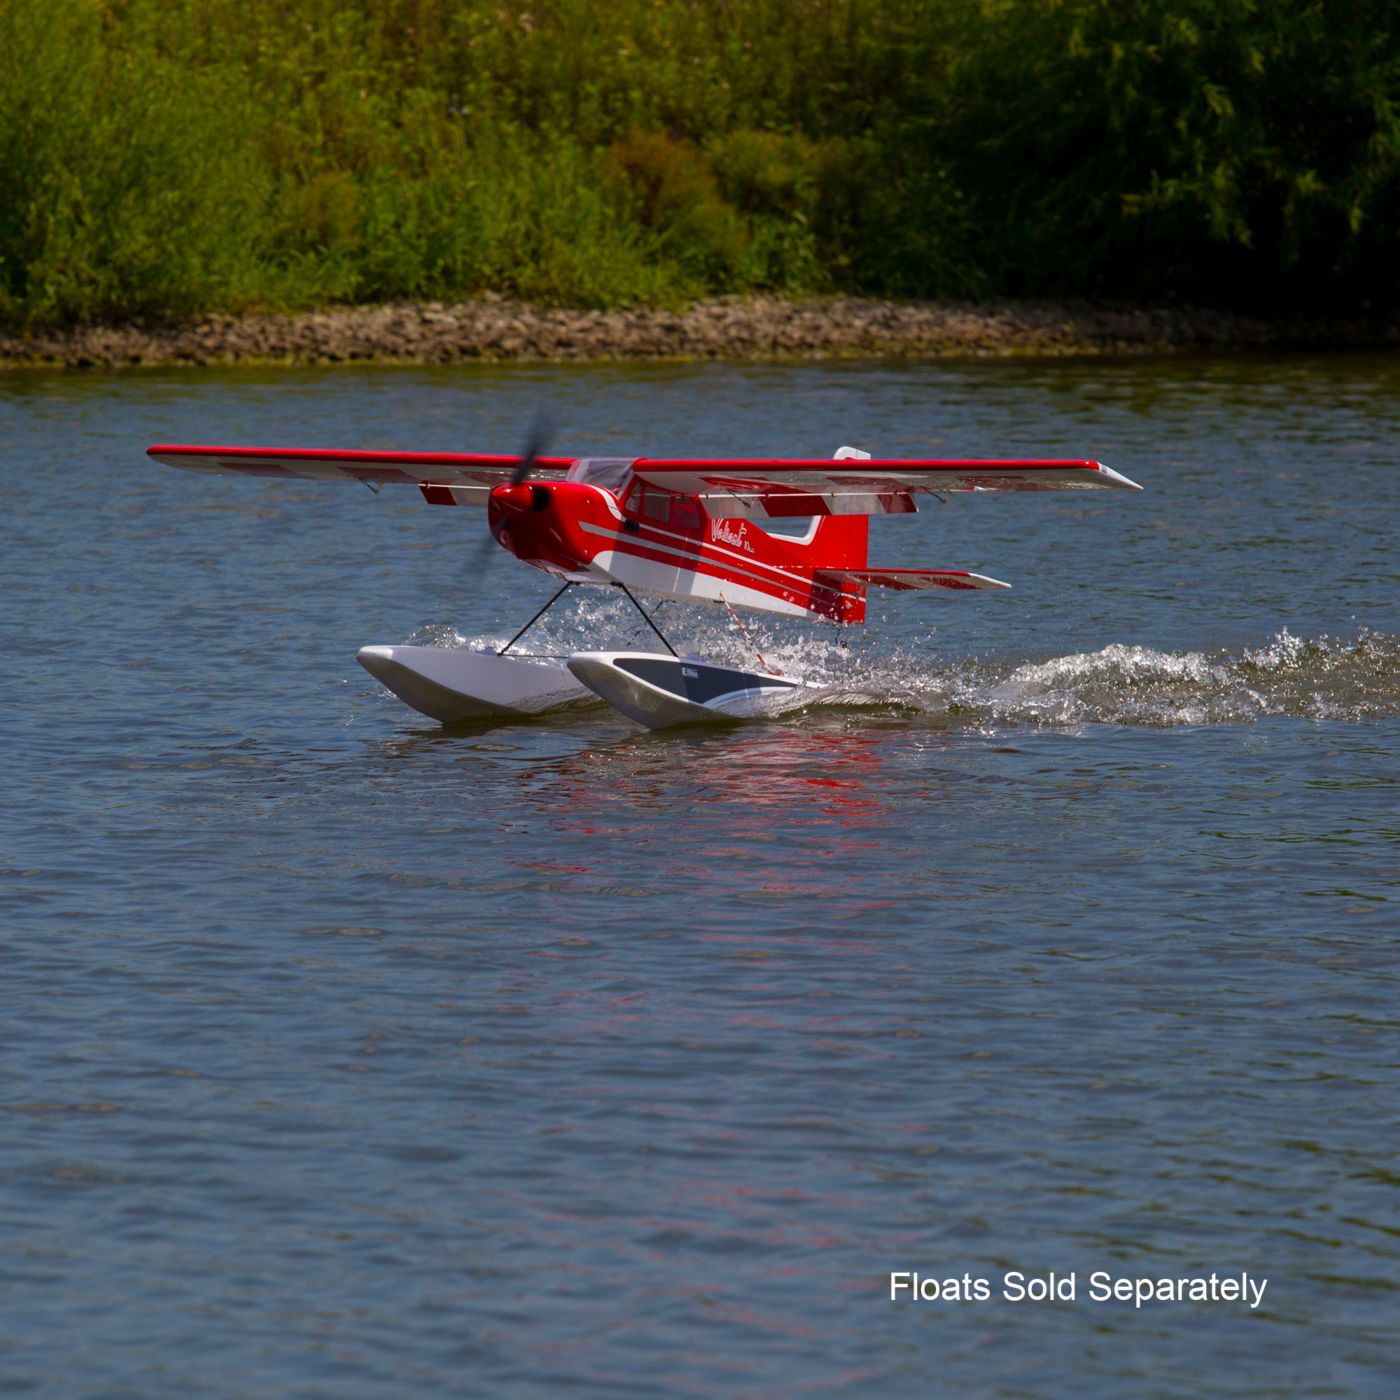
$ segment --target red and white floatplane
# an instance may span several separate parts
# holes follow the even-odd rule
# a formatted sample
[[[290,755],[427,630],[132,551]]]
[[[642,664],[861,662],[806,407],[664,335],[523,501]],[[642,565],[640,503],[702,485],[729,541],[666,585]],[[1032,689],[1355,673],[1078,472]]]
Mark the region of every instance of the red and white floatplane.
[[[416,486],[431,505],[486,507],[489,531],[509,554],[559,580],[559,591],[510,641],[495,651],[408,645],[363,647],[357,657],[365,669],[410,706],[439,721],[546,713],[597,696],[648,728],[760,716],[786,706],[807,683],[798,677],[712,664],[695,655],[677,655],[637,596],[710,603],[852,625],[864,622],[867,589],[964,591],[1008,586],[975,573],[941,569],[871,566],[867,559],[869,516],[914,513],[920,496],[965,492],[1139,488],[1124,476],[1093,460],[884,460],[844,447],[831,459],[574,458],[545,455],[538,440],[518,456],[250,447],[159,445],[147,449],[153,460],[184,469],[289,480],[359,480],[376,490],[387,484]],[[553,661],[510,653],[529,628],[576,584],[621,588],[651,627],[665,651],[584,651]],[[767,531],[759,521],[811,519],[801,536]]]

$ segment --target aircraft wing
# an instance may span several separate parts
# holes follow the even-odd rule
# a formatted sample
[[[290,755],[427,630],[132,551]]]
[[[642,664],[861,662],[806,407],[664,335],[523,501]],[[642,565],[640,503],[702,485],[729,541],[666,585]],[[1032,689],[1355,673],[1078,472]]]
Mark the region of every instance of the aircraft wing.
[[[359,451],[341,451],[324,449],[158,445],[149,448],[146,455],[164,464],[189,470],[291,480],[359,480],[376,489],[385,484],[417,485],[431,503],[484,505],[492,487],[510,480],[521,459],[509,455]],[[575,459],[543,456],[536,459],[532,475],[542,480],[561,479]]]
[[[908,513],[918,509],[913,498],[920,493],[1065,490],[1114,487],[1138,490],[1137,484],[1098,461],[1045,459],[941,460],[815,459],[642,459],[632,462],[632,473],[646,483],[705,498],[711,516],[727,513],[767,515],[774,518],[834,514]]]
[[[1109,467],[1090,460],[641,459],[630,462],[631,475],[647,483],[705,499],[710,515],[755,515],[779,518],[834,514],[910,513],[916,510],[915,495],[964,491],[1033,491],[1113,487],[1142,489]],[[385,484],[418,485],[429,503],[484,505],[492,487],[509,480],[521,459],[510,455],[162,444],[147,449],[151,459],[188,470],[290,480],[359,480],[376,489]],[[562,479],[576,463],[574,457],[537,457],[532,475],[543,481]],[[625,459],[605,459],[625,471]]]

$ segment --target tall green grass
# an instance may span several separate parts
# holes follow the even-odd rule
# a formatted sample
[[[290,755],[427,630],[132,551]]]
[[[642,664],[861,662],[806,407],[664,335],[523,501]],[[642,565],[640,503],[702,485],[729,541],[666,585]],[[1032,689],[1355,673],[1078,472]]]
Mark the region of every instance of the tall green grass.
[[[1040,294],[1189,298],[1273,307],[1396,303],[1400,289],[1400,18],[1379,0],[862,0],[454,0],[0,0],[0,320],[16,325],[503,292],[562,305],[677,304],[700,294],[773,290],[796,295],[842,290],[897,296]]]

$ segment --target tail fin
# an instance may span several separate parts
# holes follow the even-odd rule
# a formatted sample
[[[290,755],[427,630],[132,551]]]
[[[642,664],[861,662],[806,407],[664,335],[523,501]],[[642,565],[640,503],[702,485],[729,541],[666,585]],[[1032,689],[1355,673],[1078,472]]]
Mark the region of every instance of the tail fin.
[[[808,605],[811,612],[839,623],[852,625],[864,623],[866,608],[864,582],[852,576],[852,571],[865,570],[868,558],[869,516],[863,515],[831,515],[818,518],[808,550],[807,561],[812,571],[812,594]]]
[[[810,562],[814,569],[864,569],[868,561],[869,516],[863,515],[830,515],[819,518],[809,549]]]
[[[864,569],[868,561],[868,516],[862,513],[821,517],[816,521],[811,546],[811,563],[814,568]],[[842,446],[834,454],[834,460],[870,460],[871,453],[851,446]]]

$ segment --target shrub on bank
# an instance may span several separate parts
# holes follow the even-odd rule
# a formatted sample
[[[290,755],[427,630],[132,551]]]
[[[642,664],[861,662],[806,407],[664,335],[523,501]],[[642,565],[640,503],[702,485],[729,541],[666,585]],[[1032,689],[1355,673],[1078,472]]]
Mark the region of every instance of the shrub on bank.
[[[457,298],[488,290],[572,305],[674,304],[712,292],[857,293],[903,296],[1043,294],[1195,299],[1266,308],[1396,303],[1400,271],[1400,24],[1385,0],[1316,0],[1305,6],[1264,6],[1253,0],[979,0],[610,0],[604,24],[582,0],[9,0],[0,7],[0,318],[12,325],[407,298]]]

